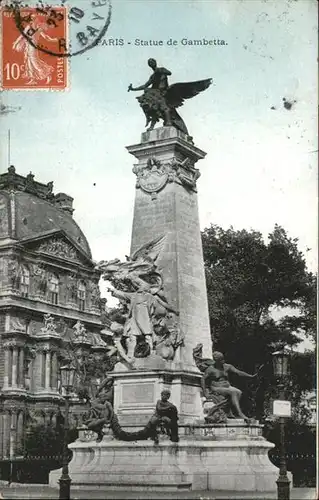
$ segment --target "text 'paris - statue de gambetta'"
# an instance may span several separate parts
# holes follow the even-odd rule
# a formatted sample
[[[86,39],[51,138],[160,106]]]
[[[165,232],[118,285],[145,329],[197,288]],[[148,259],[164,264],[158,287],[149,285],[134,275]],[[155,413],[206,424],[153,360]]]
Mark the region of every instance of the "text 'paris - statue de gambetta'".
[[[163,120],[165,126],[172,126],[189,136],[185,123],[176,110],[176,108],[182,106],[185,100],[195,96],[209,87],[212,82],[212,78],[191,82],[168,84],[168,76],[172,75],[169,70],[163,67],[158,67],[156,60],[152,58],[148,60],[148,64],[153,71],[153,73],[145,84],[134,88],[131,83],[128,88],[128,91],[137,91],[144,90],[143,96],[136,97],[146,116],[146,126],[150,125],[147,130],[152,130],[158,121]]]

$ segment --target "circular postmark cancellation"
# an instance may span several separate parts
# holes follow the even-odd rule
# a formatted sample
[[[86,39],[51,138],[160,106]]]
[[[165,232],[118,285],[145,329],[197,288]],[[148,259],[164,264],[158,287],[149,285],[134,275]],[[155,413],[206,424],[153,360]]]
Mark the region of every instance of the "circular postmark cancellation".
[[[6,7],[13,11],[16,26],[23,36],[34,48],[53,56],[62,57],[69,57],[81,54],[98,45],[106,33],[111,21],[112,7],[112,0],[57,0],[49,5],[40,0],[35,7],[34,1],[13,0]],[[62,36],[61,31],[62,25],[64,27]],[[59,30],[59,36],[55,35]]]

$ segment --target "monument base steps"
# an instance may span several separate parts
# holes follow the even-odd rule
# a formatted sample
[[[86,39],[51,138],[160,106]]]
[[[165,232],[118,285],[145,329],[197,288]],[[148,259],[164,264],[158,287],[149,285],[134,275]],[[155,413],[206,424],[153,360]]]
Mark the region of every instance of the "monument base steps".
[[[158,446],[151,441],[124,442],[113,439],[108,434],[100,443],[96,443],[85,431],[81,430],[79,439],[68,447],[73,451],[73,457],[69,465],[69,471],[72,482],[72,488],[87,488],[141,491],[159,490],[163,491],[186,490],[201,491],[210,490],[246,492],[275,492],[278,469],[269,461],[268,452],[274,445],[261,436],[262,425],[257,424],[249,426],[236,421],[231,424],[182,426],[179,444],[171,443],[166,436],[161,437]],[[50,485],[57,486],[62,470],[57,470],[50,473]]]

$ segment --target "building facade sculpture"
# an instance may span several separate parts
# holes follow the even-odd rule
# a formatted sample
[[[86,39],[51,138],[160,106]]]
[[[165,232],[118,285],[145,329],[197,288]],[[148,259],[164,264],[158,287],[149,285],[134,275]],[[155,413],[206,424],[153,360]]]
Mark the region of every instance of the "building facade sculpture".
[[[72,198],[60,193],[54,196],[52,183],[44,184],[37,182],[32,174],[24,177],[16,173],[14,167],[10,167],[7,173],[0,175],[0,201],[1,211],[0,234],[0,387],[2,401],[0,415],[0,458],[6,458],[20,450],[28,412],[36,407],[44,416],[43,421],[49,422],[64,403],[59,390],[59,364],[62,338],[71,338],[75,329],[80,335],[90,333],[91,346],[96,348],[102,327],[100,319],[101,311],[97,308],[98,294],[96,287],[100,274],[94,267],[89,246],[84,235],[72,217]],[[71,279],[74,288],[71,302],[69,284]],[[72,411],[80,411],[80,403],[75,403]],[[98,347],[106,352],[106,345]],[[94,299],[90,298],[93,289]]]

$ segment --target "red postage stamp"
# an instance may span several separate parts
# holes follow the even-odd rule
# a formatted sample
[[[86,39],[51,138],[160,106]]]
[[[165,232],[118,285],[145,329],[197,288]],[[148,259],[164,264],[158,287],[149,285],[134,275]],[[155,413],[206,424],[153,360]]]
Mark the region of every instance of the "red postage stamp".
[[[32,89],[64,90],[68,84],[68,57],[63,57],[63,46],[60,45],[62,39],[66,48],[67,30],[67,16],[65,7],[51,7],[49,12],[37,7],[19,9],[19,18],[24,21],[19,25],[16,21],[16,16],[13,10],[6,8],[0,9],[2,26],[1,35],[1,88],[4,90],[17,89],[15,90]],[[53,55],[58,49],[61,56]]]

